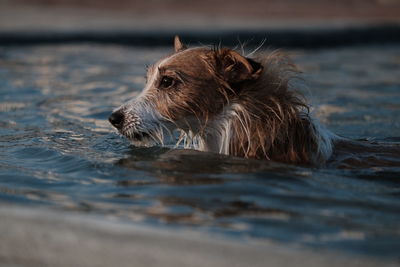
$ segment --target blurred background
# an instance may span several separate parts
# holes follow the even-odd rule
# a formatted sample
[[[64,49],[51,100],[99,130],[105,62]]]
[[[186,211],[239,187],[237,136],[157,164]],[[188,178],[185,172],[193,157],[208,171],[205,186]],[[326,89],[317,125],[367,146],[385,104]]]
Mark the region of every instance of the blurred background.
[[[214,1],[209,0],[197,1],[171,0],[116,0],[112,1],[98,0],[0,0],[0,33],[3,33],[3,43],[6,38],[4,34],[20,32],[41,33],[46,32],[70,34],[83,32],[90,33],[130,32],[141,33],[150,31],[158,33],[169,32],[167,33],[202,31],[234,31],[241,30],[250,31],[276,29],[326,29],[379,25],[396,25],[400,20],[400,0],[338,0],[334,1],[322,0],[262,0],[244,1],[238,0],[224,1],[220,0]]]

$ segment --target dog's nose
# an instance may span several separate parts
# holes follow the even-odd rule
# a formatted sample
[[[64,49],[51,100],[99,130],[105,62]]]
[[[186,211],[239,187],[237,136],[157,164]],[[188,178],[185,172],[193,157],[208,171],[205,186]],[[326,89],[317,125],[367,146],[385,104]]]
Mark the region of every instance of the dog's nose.
[[[111,124],[118,129],[120,129],[122,127],[124,118],[124,114],[120,110],[116,110],[118,111],[113,112],[108,119]]]

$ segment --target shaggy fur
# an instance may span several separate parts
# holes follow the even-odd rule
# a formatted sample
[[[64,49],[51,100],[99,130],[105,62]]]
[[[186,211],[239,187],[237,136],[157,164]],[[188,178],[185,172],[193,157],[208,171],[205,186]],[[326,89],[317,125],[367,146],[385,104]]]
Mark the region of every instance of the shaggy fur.
[[[277,52],[272,53],[265,57],[249,59],[228,48],[187,48],[175,37],[175,53],[159,61],[148,69],[146,87],[138,97],[121,106],[111,115],[110,122],[136,145],[148,145],[152,143],[163,143],[164,134],[176,129],[181,131],[181,139],[186,147],[249,158],[266,159],[283,162],[301,164],[322,164],[332,155],[332,142],[335,136],[321,126],[310,116],[308,107],[303,97],[292,88],[292,81],[297,73],[296,68],[284,54]]]

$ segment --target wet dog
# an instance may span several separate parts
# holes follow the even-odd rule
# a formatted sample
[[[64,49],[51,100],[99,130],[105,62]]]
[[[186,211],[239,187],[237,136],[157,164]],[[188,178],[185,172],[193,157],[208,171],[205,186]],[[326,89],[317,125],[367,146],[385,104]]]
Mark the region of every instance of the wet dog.
[[[151,145],[157,143],[163,144],[165,135],[177,129],[181,132],[180,140],[188,147],[203,151],[207,151],[249,158],[266,159],[283,162],[301,164],[322,164],[332,156],[334,141],[340,139],[320,125],[310,114],[308,106],[300,94],[293,90],[291,80],[297,73],[296,68],[287,57],[279,53],[274,53],[261,58],[248,58],[233,50],[226,48],[210,48],[206,47],[186,48],[177,36],[175,38],[175,53],[160,60],[148,69],[146,86],[140,95],[124,104],[112,113],[109,120],[114,127],[136,145]]]

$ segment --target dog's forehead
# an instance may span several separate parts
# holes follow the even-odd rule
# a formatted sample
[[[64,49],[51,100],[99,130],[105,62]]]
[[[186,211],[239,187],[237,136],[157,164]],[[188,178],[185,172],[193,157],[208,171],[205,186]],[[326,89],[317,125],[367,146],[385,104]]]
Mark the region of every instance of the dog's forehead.
[[[197,66],[202,63],[201,62],[201,61],[207,53],[209,53],[210,49],[204,48],[190,48],[177,53],[171,55],[159,61],[158,66],[160,68],[167,68],[171,67],[176,68],[182,68],[184,69],[190,66]]]

